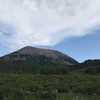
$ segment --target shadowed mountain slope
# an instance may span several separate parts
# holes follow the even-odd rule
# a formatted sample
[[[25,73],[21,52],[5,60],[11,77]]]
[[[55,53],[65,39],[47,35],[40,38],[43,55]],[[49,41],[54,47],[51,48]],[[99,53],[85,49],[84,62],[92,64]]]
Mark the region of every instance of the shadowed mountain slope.
[[[77,64],[72,67],[72,70],[79,72],[81,72],[93,74],[100,73],[100,59],[93,59],[95,60],[91,59],[93,60],[89,59],[91,60],[87,60],[82,63]]]

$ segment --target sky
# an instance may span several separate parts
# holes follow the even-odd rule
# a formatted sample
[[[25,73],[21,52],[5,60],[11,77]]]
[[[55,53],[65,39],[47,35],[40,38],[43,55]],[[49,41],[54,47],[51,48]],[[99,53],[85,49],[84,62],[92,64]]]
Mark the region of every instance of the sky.
[[[79,61],[83,61],[86,59],[91,59],[89,58],[95,59],[100,58],[100,53],[99,55],[100,47],[99,45],[100,41],[100,32],[99,28],[100,24],[100,0],[0,0],[0,56],[7,54],[25,46],[30,46],[43,47],[55,49],[65,53],[73,57],[77,60]]]

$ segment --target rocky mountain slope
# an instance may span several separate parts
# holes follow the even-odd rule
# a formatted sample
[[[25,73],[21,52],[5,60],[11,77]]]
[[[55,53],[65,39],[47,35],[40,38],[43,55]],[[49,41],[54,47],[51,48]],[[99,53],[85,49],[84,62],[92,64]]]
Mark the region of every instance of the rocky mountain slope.
[[[28,46],[26,47],[25,47],[13,53],[12,53],[0,58],[0,71],[14,72],[18,71],[16,72],[25,72],[42,73],[66,73],[70,67],[71,66],[78,64],[78,62],[72,58],[67,55],[64,54],[58,51],[54,50],[44,49],[40,48],[36,48]]]
[[[79,63],[75,60],[69,56],[62,53],[58,51],[54,50],[39,48],[37,48],[28,46],[26,47],[25,47],[17,51],[7,55],[0,58],[0,72],[23,72],[27,73],[26,72],[38,74],[62,74],[70,72],[74,72],[95,73],[99,73],[100,71],[100,62],[99,58],[98,60],[87,60],[82,63]]]

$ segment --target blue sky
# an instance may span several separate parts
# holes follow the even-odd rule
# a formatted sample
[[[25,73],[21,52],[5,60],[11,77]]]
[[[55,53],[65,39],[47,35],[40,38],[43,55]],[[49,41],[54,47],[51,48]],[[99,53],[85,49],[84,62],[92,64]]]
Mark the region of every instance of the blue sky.
[[[99,31],[100,23],[100,0],[0,0],[0,56],[4,55],[11,52],[15,51],[23,47],[28,46],[45,47],[59,50],[71,56],[80,61],[91,58],[100,58],[99,52],[100,46],[99,47],[100,39]]]
[[[99,31],[96,31],[95,34],[88,35],[81,37],[75,37],[77,38],[73,37],[75,38],[66,39],[60,43],[54,46],[46,47],[47,48],[55,49],[60,51],[72,57],[81,62],[87,59],[100,59],[100,35]],[[8,48],[1,46],[0,53],[0,55],[3,55],[8,53],[11,52]]]
[[[89,35],[82,37],[73,38],[66,40],[66,39],[61,43],[55,46],[54,48],[58,49],[58,50],[62,51],[67,54],[71,56],[77,60],[79,61],[83,61],[87,59],[100,59],[100,33],[99,31],[95,33],[96,34]]]

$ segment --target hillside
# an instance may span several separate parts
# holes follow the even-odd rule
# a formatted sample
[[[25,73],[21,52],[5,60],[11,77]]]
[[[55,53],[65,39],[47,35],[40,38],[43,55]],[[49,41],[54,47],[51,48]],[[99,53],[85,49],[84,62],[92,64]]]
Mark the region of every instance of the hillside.
[[[72,58],[67,55],[64,54],[58,51],[54,50],[44,49],[40,48],[36,48],[28,46],[26,47],[25,47],[17,51],[7,55],[0,58],[0,71],[3,72],[24,72],[41,73],[65,73],[69,70],[70,66],[78,64],[78,62]]]
[[[0,72],[23,72],[28,73],[26,72],[31,73],[29,72],[36,74],[65,74],[69,72],[80,72],[84,73],[82,72],[89,73],[99,73],[100,71],[100,60],[98,59],[91,60],[87,60],[81,63],[79,63],[71,57],[58,51],[54,50],[39,48],[38,48],[27,46],[12,53],[4,56],[0,58]]]
[[[93,60],[89,59],[91,60],[87,60],[82,63],[80,63],[78,64],[73,66],[72,68],[74,71],[83,72],[87,73],[92,74],[100,73],[100,59],[95,59]]]

